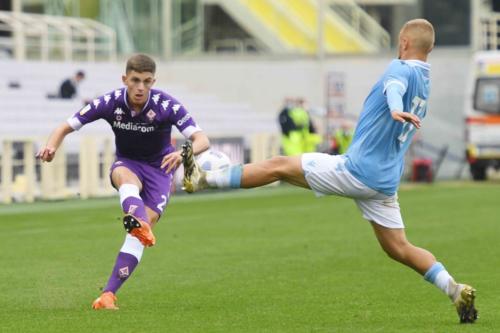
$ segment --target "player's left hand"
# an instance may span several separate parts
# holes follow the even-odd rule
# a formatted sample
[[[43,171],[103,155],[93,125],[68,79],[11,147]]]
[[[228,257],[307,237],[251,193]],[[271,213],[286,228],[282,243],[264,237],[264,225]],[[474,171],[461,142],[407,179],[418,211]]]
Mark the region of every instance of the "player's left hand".
[[[161,167],[162,169],[166,168],[165,172],[168,173],[175,169],[181,164],[182,160],[181,151],[176,151],[166,155],[165,155],[162,161]]]

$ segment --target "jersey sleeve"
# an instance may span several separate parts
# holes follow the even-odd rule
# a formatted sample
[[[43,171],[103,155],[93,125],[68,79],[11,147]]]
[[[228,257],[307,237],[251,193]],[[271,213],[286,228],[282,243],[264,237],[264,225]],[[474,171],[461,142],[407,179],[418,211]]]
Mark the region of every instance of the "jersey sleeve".
[[[403,61],[399,60],[394,60],[386,71],[384,75],[383,82],[383,89],[384,94],[386,94],[388,87],[393,85],[397,85],[401,90],[402,88],[403,96],[406,91],[408,87],[408,82],[410,74],[409,68]]]
[[[403,96],[405,92],[403,88],[398,84],[392,84],[387,87],[386,91],[386,95],[387,103],[391,112],[394,111],[404,111],[403,98]]]
[[[92,122],[99,119],[103,118],[106,113],[112,108],[112,103],[111,99],[109,95],[105,95],[95,99],[80,110],[67,120],[67,123],[75,130],[79,130],[84,125]]]
[[[181,134],[187,139],[191,137],[191,135],[202,130],[196,123],[190,113],[186,110],[184,106],[177,101],[172,99],[171,104],[171,112],[169,116],[169,119],[172,124],[174,124]]]

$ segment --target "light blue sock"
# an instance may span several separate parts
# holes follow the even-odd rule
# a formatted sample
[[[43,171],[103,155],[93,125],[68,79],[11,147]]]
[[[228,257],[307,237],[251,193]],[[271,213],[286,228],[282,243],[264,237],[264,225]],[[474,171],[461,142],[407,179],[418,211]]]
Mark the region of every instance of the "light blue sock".
[[[241,181],[243,169],[243,166],[241,165],[235,165],[230,167],[230,187],[233,188],[240,188],[241,186]]]
[[[241,184],[241,180],[243,168],[243,166],[239,164],[240,165],[232,165],[228,167],[219,170],[209,171],[206,172],[206,180],[209,186],[213,188],[240,188]]]
[[[454,280],[450,275],[445,268],[440,262],[435,262],[429,269],[425,274],[424,277],[425,280],[435,285],[436,286],[451,298],[453,298],[455,294],[457,286],[456,282]]]
[[[442,271],[446,269],[444,267],[440,262],[435,262],[424,275],[424,279],[429,282],[434,284],[438,274]]]

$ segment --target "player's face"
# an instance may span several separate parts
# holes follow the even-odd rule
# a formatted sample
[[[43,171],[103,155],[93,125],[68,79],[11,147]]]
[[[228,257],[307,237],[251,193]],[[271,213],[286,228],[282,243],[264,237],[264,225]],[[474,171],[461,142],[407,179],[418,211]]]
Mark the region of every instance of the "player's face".
[[[144,72],[140,73],[135,71],[131,71],[122,77],[123,82],[127,87],[127,92],[129,101],[132,105],[137,106],[143,106],[146,102],[149,95],[149,92],[156,80],[153,73],[148,72]]]

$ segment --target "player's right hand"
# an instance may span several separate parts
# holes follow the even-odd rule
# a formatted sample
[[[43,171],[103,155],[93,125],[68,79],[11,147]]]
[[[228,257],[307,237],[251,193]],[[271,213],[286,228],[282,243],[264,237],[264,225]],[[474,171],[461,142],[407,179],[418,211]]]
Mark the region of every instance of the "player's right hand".
[[[55,156],[55,152],[56,152],[55,148],[45,147],[43,149],[42,147],[36,155],[36,157],[45,162],[49,162],[52,161]]]
[[[409,122],[413,125],[418,129],[421,127],[421,121],[419,117],[413,114],[408,112],[392,111],[391,110],[391,115],[394,120],[397,121],[404,123],[405,122]]]

